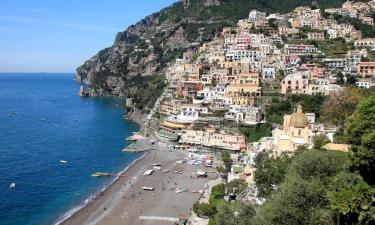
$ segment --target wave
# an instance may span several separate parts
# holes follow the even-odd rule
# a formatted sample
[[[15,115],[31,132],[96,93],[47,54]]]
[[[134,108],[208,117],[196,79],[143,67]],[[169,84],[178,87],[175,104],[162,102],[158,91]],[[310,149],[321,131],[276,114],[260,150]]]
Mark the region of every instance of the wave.
[[[116,175],[110,183],[97,192],[91,195],[79,205],[75,207],[74,207],[70,210],[62,215],[54,224],[55,225],[59,225],[61,224],[86,207],[89,203],[93,201],[101,194],[112,185],[120,178],[120,176],[124,174],[133,166],[139,161],[143,159],[147,154],[148,153],[144,153],[142,156],[136,159],[124,169],[118,173]]]

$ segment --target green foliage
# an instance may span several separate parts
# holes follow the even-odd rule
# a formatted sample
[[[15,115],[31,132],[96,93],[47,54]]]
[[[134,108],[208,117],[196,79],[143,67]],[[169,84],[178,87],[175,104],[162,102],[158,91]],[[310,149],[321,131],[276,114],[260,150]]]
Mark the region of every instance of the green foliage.
[[[291,114],[296,108],[299,103],[303,106],[304,112],[310,112],[315,113],[317,118],[319,118],[323,108],[322,104],[326,98],[325,96],[321,95],[312,95],[314,96],[298,94],[291,95],[286,95],[283,100],[279,101],[272,102],[265,107],[266,117],[269,123],[283,124],[283,116],[286,114]]]
[[[328,56],[332,57],[336,57],[339,55],[345,55],[347,51],[353,48],[353,47],[352,43],[346,43],[345,39],[341,38],[338,38],[334,39],[330,39],[319,41],[315,41],[315,43],[316,47]]]
[[[361,31],[362,33],[363,38],[371,38],[375,36],[375,30],[373,26],[363,23],[362,21],[356,18],[352,18],[348,16],[344,16],[336,14],[335,13],[334,18],[340,23],[348,23],[353,25],[356,29]]]
[[[325,134],[321,134],[316,136],[313,138],[313,144],[315,149],[320,149],[325,145],[329,143],[330,143],[330,141],[326,135]]]
[[[330,202],[330,206],[334,213],[338,215],[338,222],[341,224],[345,222],[345,224],[371,224],[375,222],[375,188],[370,186],[364,181],[363,181],[362,177],[356,174],[346,173],[341,173],[336,176],[334,180],[334,185],[333,190],[328,193],[328,198]]]
[[[251,224],[252,219],[255,214],[255,210],[253,206],[249,204],[245,204],[241,202],[234,202],[232,203],[227,203],[222,205],[218,207],[217,211],[218,211],[215,217],[216,219],[216,224],[221,225],[246,225]]]
[[[149,76],[145,77],[141,76],[137,76],[130,79],[126,82],[126,89],[128,90],[127,97],[133,98],[135,105],[138,109],[147,110],[151,108],[157,99],[161,94],[166,85],[164,80],[164,76],[158,75],[153,76]]]
[[[284,180],[287,169],[290,163],[291,159],[288,155],[284,154],[278,157],[273,157],[269,155],[269,154],[265,152],[260,152],[257,156],[255,160],[255,166],[257,170],[255,172],[255,179],[258,190],[258,196],[262,198],[266,198],[270,196],[276,189],[279,184]]]
[[[375,95],[366,98],[360,103],[355,111],[348,121],[347,128],[345,133],[347,137],[348,142],[352,145],[353,155],[353,166],[360,171],[361,174],[366,181],[373,185],[375,184],[375,176],[374,178],[375,170]]]
[[[194,203],[193,207],[193,211],[200,217],[207,218],[212,216],[215,215],[216,211],[216,208],[211,206],[211,204],[201,203]]]
[[[287,171],[285,179],[279,186],[278,191],[273,194],[264,205],[260,207],[254,219],[254,223],[258,225],[274,224],[287,225],[314,224],[332,224],[333,218],[332,214],[326,209],[329,205],[327,197],[327,190],[330,178],[334,176],[344,168],[347,160],[345,155],[342,153],[329,152],[314,150],[300,152],[294,157]],[[315,220],[323,211],[325,216],[320,218],[319,223]]]
[[[358,103],[364,97],[365,93],[363,90],[355,88],[350,87],[346,87],[346,88],[340,91],[334,92],[330,94],[329,98],[325,101],[323,105],[322,120],[325,124],[329,126],[334,126],[343,129],[346,121],[349,117],[354,111]]]
[[[210,197],[210,202],[212,202],[216,199],[223,199],[226,193],[226,188],[225,184],[220,184],[218,185],[217,185],[213,187],[212,188],[211,194]]]
[[[256,142],[260,140],[261,138],[266,137],[272,136],[272,125],[268,123],[264,123],[266,124],[260,124],[249,126],[243,126],[239,128],[239,131],[246,136],[247,142],[250,143]]]

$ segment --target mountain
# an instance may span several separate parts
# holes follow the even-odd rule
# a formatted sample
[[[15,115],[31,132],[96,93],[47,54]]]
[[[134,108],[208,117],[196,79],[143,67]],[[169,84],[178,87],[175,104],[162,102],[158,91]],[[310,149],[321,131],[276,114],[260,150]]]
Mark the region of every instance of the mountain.
[[[275,12],[284,13],[291,11],[298,6],[310,6],[323,8],[336,7],[342,4],[345,0],[317,0],[313,1],[307,0],[181,0],[158,12],[148,16],[126,30],[117,34],[114,44],[110,47],[102,50],[76,70],[76,81],[91,85],[90,96],[104,96],[108,95],[132,97],[138,108],[146,109],[152,105],[160,93],[165,84],[162,75],[167,64],[190,49],[194,49],[201,43],[209,40],[216,36],[224,26],[234,25],[239,19],[248,17],[249,10],[256,9],[271,13]]]

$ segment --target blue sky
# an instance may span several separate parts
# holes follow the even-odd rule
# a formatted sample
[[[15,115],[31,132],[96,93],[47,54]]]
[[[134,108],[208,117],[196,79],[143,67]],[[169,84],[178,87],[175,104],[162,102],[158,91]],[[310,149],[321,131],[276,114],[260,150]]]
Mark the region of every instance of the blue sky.
[[[76,67],[80,65],[100,50],[111,45],[117,32],[125,30],[130,25],[135,23],[146,16],[171,4],[177,0],[57,0],[1,0],[0,5],[0,72],[74,72]]]

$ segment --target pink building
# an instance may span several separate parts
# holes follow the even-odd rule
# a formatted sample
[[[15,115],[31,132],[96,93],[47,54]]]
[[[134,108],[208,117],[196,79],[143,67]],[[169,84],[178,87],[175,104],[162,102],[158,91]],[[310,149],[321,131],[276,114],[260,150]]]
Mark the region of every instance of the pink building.
[[[317,64],[302,64],[301,68],[300,69],[304,71],[309,71],[310,73],[310,78],[312,79],[316,79],[325,77],[325,69],[319,65]]]
[[[310,72],[306,71],[302,72],[298,72],[293,74],[291,74],[284,78],[284,79],[281,83],[281,92],[284,94],[289,94],[287,93],[296,94],[307,94],[308,92],[308,84]]]

